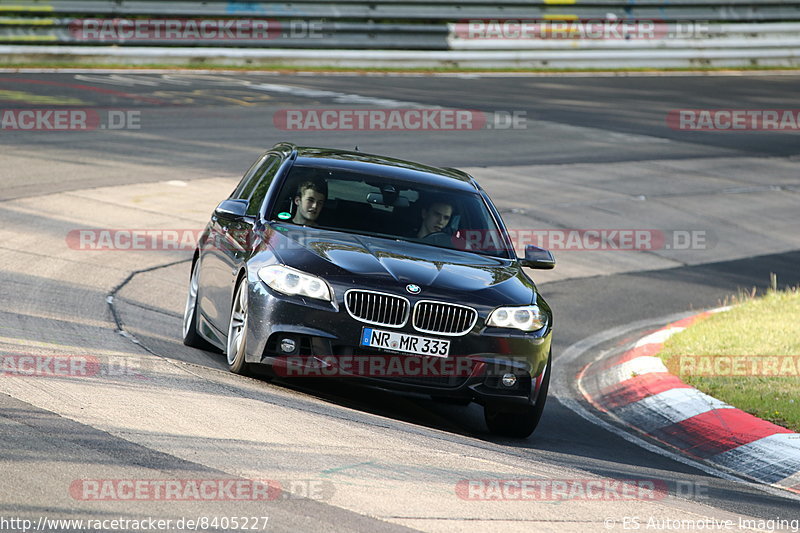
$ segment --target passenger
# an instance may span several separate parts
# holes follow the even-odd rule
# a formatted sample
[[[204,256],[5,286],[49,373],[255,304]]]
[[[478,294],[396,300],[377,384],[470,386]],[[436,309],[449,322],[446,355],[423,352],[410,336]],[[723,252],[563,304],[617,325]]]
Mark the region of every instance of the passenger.
[[[434,233],[442,232],[449,223],[452,217],[453,211],[453,206],[447,202],[437,200],[421,210],[421,214],[422,222],[419,230],[417,233],[417,238],[424,238]]]
[[[298,207],[293,220],[294,224],[307,225],[315,225],[318,218],[324,206],[328,193],[327,182],[320,180],[306,180],[301,183],[298,188],[294,200],[294,204]]]

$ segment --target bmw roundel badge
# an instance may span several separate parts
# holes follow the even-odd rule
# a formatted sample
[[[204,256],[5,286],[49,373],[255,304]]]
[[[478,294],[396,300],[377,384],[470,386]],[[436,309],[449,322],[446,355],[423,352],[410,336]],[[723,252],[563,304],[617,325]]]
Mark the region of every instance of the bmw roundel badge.
[[[418,285],[414,284],[407,284],[406,289],[409,293],[414,294],[418,294],[421,292],[421,288]]]

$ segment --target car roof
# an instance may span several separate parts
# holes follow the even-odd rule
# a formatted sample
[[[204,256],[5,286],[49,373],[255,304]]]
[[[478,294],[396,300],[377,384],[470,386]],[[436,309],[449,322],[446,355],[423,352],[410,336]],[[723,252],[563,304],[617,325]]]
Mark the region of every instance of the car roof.
[[[434,167],[410,161],[356,151],[311,147],[299,147],[285,143],[281,143],[274,148],[289,148],[297,153],[295,165],[324,168],[335,168],[404,181],[457,190],[475,192],[479,189],[477,184],[471,176],[457,169]]]

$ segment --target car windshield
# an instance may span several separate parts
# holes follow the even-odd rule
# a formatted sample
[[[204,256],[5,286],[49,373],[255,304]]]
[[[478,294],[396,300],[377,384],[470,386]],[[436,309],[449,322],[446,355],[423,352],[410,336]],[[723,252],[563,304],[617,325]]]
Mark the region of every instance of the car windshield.
[[[441,188],[335,168],[324,168],[295,165],[287,176],[271,216],[271,220],[314,226],[327,229],[403,240],[506,258],[511,257],[490,211],[478,193]]]

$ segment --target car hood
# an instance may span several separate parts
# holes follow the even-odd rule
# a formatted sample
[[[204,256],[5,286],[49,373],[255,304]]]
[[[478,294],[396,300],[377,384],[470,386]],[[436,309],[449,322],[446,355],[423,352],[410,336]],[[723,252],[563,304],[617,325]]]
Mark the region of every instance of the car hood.
[[[390,283],[413,284],[436,291],[502,291],[508,299],[530,303],[535,288],[532,283],[522,272],[518,264],[509,260],[411,242],[305,227],[286,226],[275,224],[275,236],[271,241],[279,256],[284,263],[336,278],[370,277]]]

